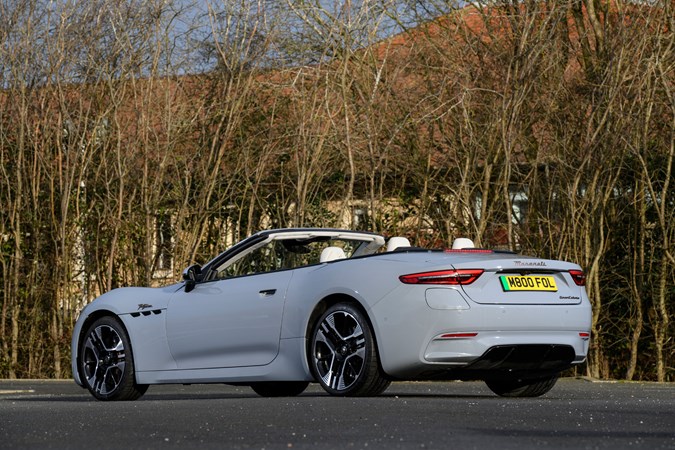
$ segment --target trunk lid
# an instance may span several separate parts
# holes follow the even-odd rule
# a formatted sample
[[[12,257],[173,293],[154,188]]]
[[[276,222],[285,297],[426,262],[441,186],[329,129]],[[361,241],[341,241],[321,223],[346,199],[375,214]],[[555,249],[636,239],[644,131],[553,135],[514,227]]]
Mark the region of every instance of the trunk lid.
[[[473,282],[462,287],[467,296],[473,301],[480,304],[517,305],[530,305],[534,304],[549,305],[571,305],[581,303],[584,287],[577,285],[571,275],[570,270],[581,270],[578,265],[562,261],[550,260],[514,255],[505,258],[503,254],[495,258],[482,258],[471,261],[457,261],[452,265],[456,270],[481,268],[485,272]]]

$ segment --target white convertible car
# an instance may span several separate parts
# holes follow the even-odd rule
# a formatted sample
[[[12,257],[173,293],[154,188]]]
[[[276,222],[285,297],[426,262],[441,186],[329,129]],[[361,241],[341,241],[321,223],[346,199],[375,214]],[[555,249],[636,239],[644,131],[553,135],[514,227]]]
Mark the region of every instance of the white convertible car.
[[[301,394],[310,382],[318,382],[330,394],[344,396],[371,396],[383,392],[392,380],[484,380],[491,390],[501,396],[539,396],[551,390],[561,371],[585,361],[590,337],[591,307],[584,288],[585,276],[578,264],[473,248],[469,239],[458,239],[450,250],[430,250],[411,247],[405,238],[334,229],[283,229],[260,232],[233,246],[202,267],[195,265],[184,270],[184,282],[161,288],[122,288],[106,293],[84,308],[75,326],[72,341],[72,368],[75,381],[101,400],[129,400],[139,398],[151,384],[180,383],[221,383],[250,386],[262,396],[289,396]]]

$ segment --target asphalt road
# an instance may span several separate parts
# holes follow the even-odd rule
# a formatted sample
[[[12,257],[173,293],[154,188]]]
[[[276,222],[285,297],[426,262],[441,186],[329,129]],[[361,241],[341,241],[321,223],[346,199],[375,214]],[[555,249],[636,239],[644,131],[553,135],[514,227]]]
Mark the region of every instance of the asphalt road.
[[[216,448],[261,449],[353,448],[458,449],[675,449],[675,384],[631,383],[599,383],[563,378],[548,395],[535,399],[506,399],[495,396],[480,382],[420,383],[394,383],[383,395],[373,398],[336,398],[328,396],[314,384],[301,397],[274,399],[257,397],[249,388],[219,385],[183,386],[152,386],[144,397],[134,402],[104,403],[95,400],[71,381],[0,381],[0,449],[21,448],[125,448]]]

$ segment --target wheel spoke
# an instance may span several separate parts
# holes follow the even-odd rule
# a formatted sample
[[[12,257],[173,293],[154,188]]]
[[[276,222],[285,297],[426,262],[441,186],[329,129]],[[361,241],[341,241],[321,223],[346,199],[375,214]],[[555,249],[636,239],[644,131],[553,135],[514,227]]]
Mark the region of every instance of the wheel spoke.
[[[86,379],[87,383],[93,388],[96,384],[96,378],[98,371],[97,365],[91,373],[91,376],[88,376]]]
[[[334,317],[331,315],[326,318],[321,324],[320,328],[320,332],[326,341],[333,349],[337,347],[341,343],[342,339],[338,331],[335,327]]]
[[[347,341],[348,340],[354,340],[363,339],[363,331],[359,323],[355,321],[356,320],[352,316],[351,319],[354,320],[354,324],[355,326],[351,333],[347,336],[343,337],[343,340]]]
[[[121,381],[123,372],[119,371],[118,365],[114,365],[107,367],[103,379],[104,380],[103,384],[106,388],[106,392],[102,394],[104,394],[115,390],[119,385]],[[121,363],[122,368],[124,367],[124,363]]]
[[[330,364],[327,369],[326,368],[322,374],[321,372],[321,376],[323,383],[330,386],[332,382],[333,372],[333,368],[335,361],[335,357],[331,358]]]
[[[327,384],[332,388],[336,390],[343,390],[347,387],[345,384],[344,375],[345,361],[343,360],[341,361],[336,358],[334,360],[335,363],[328,375],[329,375]]]
[[[119,335],[115,330],[108,326],[101,326],[96,328],[95,332],[103,349],[108,352],[117,352],[123,350],[123,344],[121,339]]]
[[[109,367],[108,370],[112,370],[113,369],[117,371],[121,374],[123,373],[126,365],[126,364],[123,358]]]
[[[99,358],[99,349],[94,340],[93,336],[90,335],[86,341],[85,346],[85,352],[86,352],[95,359],[98,360]]]
[[[87,338],[86,343],[86,348],[91,350],[94,355],[98,358],[101,354],[105,352],[104,346],[101,341],[99,336],[96,332],[92,332]]]
[[[330,332],[325,330],[322,326],[317,332],[315,343],[323,343],[333,354],[338,343],[336,343],[330,334]]]
[[[96,378],[99,371],[99,366],[100,356],[99,347],[97,344],[97,338],[92,332],[86,340],[83,356],[83,363],[82,361],[85,376],[88,384],[93,388],[96,384]]]
[[[351,355],[348,356],[348,360],[354,357],[357,357],[364,361],[366,354],[366,350],[365,345],[363,342],[362,344],[357,346],[354,350]]]

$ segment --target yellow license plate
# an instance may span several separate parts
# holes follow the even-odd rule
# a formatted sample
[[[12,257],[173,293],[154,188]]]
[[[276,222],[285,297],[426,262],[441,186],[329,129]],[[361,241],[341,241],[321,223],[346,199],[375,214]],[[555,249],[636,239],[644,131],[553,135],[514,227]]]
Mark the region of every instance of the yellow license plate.
[[[518,276],[515,275],[511,276],[500,276],[500,280],[504,291],[553,291],[553,292],[557,291],[557,286],[553,276],[540,276],[536,275]]]

